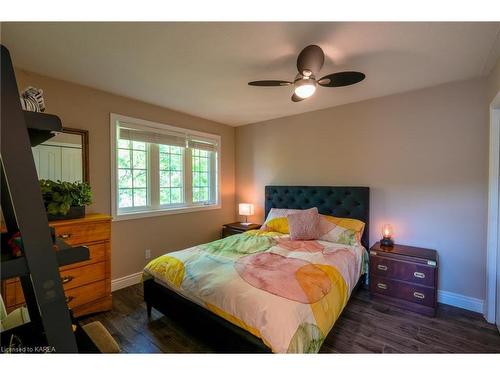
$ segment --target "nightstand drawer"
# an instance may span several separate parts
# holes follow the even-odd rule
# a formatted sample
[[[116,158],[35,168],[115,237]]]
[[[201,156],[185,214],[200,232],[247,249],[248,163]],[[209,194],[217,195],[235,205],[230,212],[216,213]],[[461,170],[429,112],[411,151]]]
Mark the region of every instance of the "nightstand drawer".
[[[240,231],[230,228],[226,227],[223,227],[222,232],[222,238],[224,238],[232,235],[239,234],[243,233],[244,232]]]
[[[261,225],[260,224],[248,223],[247,225],[239,222],[233,222],[235,223],[231,223],[223,225],[222,230],[222,238],[224,238],[232,235],[239,234],[252,230],[260,229]]]
[[[398,260],[394,260],[384,257],[370,255],[370,274],[400,280],[422,285],[433,287],[435,286],[435,269],[434,267]]]
[[[407,301],[432,307],[435,307],[436,295],[436,289],[395,280],[372,275],[370,278],[370,289],[371,293],[380,294],[392,297],[403,299]]]

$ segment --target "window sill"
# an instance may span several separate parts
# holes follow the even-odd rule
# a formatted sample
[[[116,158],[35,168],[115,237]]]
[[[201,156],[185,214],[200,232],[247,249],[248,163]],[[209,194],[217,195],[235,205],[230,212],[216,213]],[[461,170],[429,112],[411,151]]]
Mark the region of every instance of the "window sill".
[[[121,213],[113,215],[113,221],[121,221],[137,219],[170,215],[179,214],[189,213],[193,212],[220,209],[222,204],[214,204],[212,205],[194,206],[186,207],[182,207],[159,209],[155,210],[143,211],[139,211],[127,213]]]

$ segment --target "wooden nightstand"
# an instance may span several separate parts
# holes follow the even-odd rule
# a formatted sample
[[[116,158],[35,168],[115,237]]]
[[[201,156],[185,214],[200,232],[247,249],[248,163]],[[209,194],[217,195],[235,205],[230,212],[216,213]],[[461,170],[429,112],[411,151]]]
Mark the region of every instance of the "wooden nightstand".
[[[246,231],[258,229],[261,227],[261,224],[257,224],[243,225],[239,222],[236,222],[232,223],[223,225],[222,232],[222,238],[228,237],[229,236],[246,232]]]
[[[396,244],[392,247],[382,247],[378,241],[370,250],[370,266],[369,270],[370,278],[369,284],[371,297],[379,298],[391,304],[430,316],[435,316],[437,305],[438,258],[435,250]]]

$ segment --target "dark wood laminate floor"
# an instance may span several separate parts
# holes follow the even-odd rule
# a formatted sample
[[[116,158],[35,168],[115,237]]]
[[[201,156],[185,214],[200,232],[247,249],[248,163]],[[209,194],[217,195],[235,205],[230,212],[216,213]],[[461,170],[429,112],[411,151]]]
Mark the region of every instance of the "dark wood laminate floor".
[[[366,290],[359,290],[351,299],[346,308],[325,341],[321,349],[323,353],[500,353],[500,335],[494,325],[487,323],[481,315],[446,305],[440,305],[436,318],[427,317],[371,300]],[[99,320],[104,324],[119,344],[124,352],[135,353],[212,353],[217,351],[208,340],[191,331],[188,326],[163,315],[153,309],[152,319],[148,321],[142,291],[142,285],[135,285],[113,293],[113,310],[84,318],[83,322]]]

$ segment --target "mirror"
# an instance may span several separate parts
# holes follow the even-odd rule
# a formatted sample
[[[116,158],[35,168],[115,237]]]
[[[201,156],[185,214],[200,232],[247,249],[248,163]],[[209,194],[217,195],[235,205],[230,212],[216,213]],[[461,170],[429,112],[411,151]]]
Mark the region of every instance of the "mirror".
[[[63,128],[62,132],[58,133],[50,139],[32,148],[33,155],[38,176],[39,179],[46,179],[54,181],[60,180],[69,182],[82,181],[89,182],[88,159],[88,131],[69,128]]]

